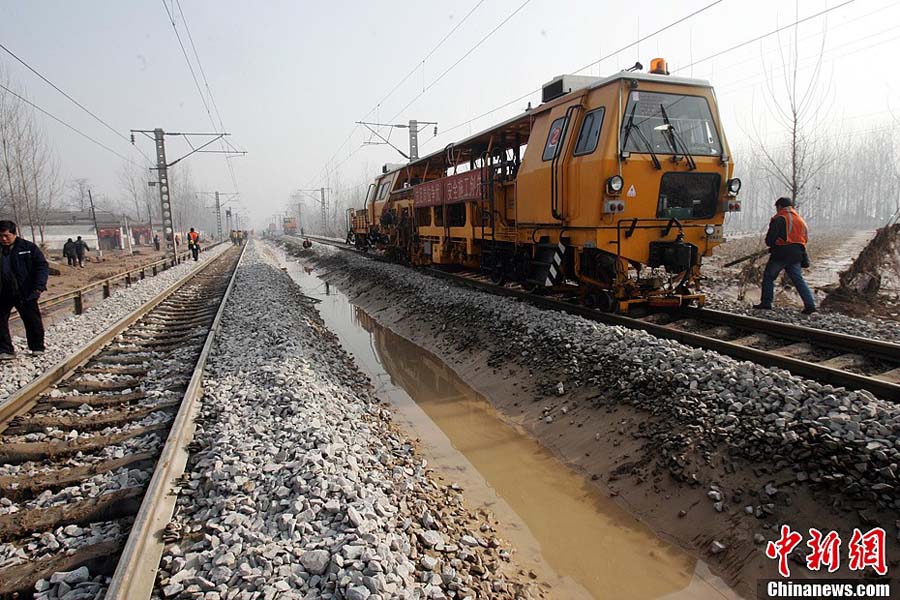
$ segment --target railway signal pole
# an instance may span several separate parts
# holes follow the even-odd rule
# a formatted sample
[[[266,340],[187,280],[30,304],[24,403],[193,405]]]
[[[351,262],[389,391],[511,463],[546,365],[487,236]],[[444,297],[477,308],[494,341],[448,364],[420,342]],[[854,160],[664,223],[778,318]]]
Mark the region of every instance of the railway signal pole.
[[[165,132],[161,127],[153,130],[131,130],[131,142],[135,142],[134,133],[140,133],[155,141],[157,166],[151,170],[157,170],[164,236],[168,250],[171,250],[173,263],[177,262],[177,249],[175,241],[174,206],[172,200],[168,172],[169,168],[195,153],[221,153],[233,155],[243,155],[247,152],[228,150],[205,150],[206,147],[230,134],[224,132],[202,133]],[[184,137],[191,149],[187,154],[171,162],[166,161],[165,139],[166,135]],[[191,141],[191,137],[210,137],[197,147]]]

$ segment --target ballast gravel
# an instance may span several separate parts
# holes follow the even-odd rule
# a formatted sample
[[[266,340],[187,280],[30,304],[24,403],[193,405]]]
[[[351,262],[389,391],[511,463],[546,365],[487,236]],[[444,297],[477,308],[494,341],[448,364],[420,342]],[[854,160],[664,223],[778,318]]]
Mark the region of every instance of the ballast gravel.
[[[541,396],[560,397],[584,387],[596,407],[626,403],[646,412],[638,435],[649,442],[644,446],[645,460],[667,470],[677,480],[700,485],[712,451],[749,460],[760,474],[789,472],[799,485],[823,487],[849,500],[843,506],[876,505],[888,509],[900,509],[900,406],[863,391],[850,391],[797,377],[786,371],[744,362],[635,330],[599,324],[574,315],[540,309],[523,302],[469,289],[398,266],[318,246],[309,251],[291,250],[317,263],[329,280],[353,294],[367,294],[398,315],[415,315],[418,327],[436,337],[438,347],[450,353],[485,352],[488,367],[516,366],[529,371]],[[566,410],[548,406],[541,420],[549,424]],[[768,505],[762,501],[749,512],[765,512]]]
[[[48,369],[83,347],[92,339],[107,329],[117,321],[136,309],[191,272],[228,249],[231,245],[223,244],[212,248],[202,254],[198,263],[188,261],[136,283],[129,287],[116,292],[108,299],[87,309],[82,315],[74,315],[47,328],[45,338],[46,352],[39,355],[29,355],[25,339],[18,337],[12,338],[18,353],[14,360],[0,362],[0,401],[4,400],[39,376]]]
[[[157,584],[156,597],[220,599],[231,598],[344,598],[356,600],[398,598],[511,598],[540,596],[542,590],[514,571],[507,546],[494,535],[494,522],[487,513],[467,510],[459,487],[438,482],[410,442],[392,426],[390,411],[373,397],[371,385],[288,276],[253,241],[246,251],[208,366],[193,452],[181,487],[175,519],[169,530],[180,532],[180,539],[165,549]]]
[[[707,299],[706,308],[798,325],[844,334],[880,340],[900,344],[900,321],[876,318],[864,319],[848,316],[842,313],[825,310],[820,310],[810,315],[802,315],[797,308],[774,307],[770,310],[753,309],[749,304],[713,296]]]

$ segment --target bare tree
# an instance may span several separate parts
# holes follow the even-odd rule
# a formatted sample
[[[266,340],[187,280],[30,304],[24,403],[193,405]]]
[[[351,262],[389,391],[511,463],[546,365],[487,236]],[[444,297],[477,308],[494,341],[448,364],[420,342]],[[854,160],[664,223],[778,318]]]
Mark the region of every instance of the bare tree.
[[[51,147],[32,110],[17,95],[4,90],[0,91],[0,181],[0,209],[11,214],[15,220],[30,231],[32,241],[44,241],[44,222],[57,194],[57,170]],[[11,87],[1,71],[0,78],[5,81],[5,87]]]
[[[68,199],[69,205],[76,210],[83,211],[90,209],[90,202],[88,192],[91,186],[88,178],[74,178],[67,184],[69,194]]]
[[[756,127],[754,139],[754,150],[763,157],[763,168],[799,206],[808,199],[805,195],[812,181],[820,171],[830,164],[832,157],[827,145],[823,143],[822,125],[827,115],[828,90],[829,84],[823,81],[822,68],[826,35],[822,34],[822,43],[812,71],[808,77],[802,79],[799,68],[800,58],[798,51],[798,29],[795,25],[791,39],[784,43],[780,36],[778,42],[781,76],[777,78],[772,65],[764,65],[769,72],[766,78],[768,111],[778,131],[776,137],[779,142],[773,145]]]

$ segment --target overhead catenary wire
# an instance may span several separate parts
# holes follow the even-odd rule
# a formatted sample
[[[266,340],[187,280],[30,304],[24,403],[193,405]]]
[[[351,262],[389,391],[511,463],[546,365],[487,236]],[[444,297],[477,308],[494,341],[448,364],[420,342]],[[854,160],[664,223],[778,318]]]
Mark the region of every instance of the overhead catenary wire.
[[[68,123],[55,115],[37,105],[8,87],[0,83],[0,88],[11,94],[34,109],[47,116],[102,148],[124,160],[136,166],[143,168],[143,166],[137,163],[101,142]]]
[[[801,18],[767,33],[755,37],[675,69],[671,72],[682,71],[689,68],[738,49],[776,34],[782,31],[824,15],[852,3],[857,0],[845,0],[844,2],[811,15]],[[612,57],[636,44],[662,32],[679,23],[708,9],[722,1],[718,0],[664,27],[657,30],[626,46],[579,69],[576,73],[596,65],[601,61]],[[473,118],[443,130],[437,136],[433,136],[421,144],[423,145],[435,138],[461,127],[469,124],[483,117],[539,92],[539,88]]]
[[[524,0],[517,8],[508,15],[497,25],[486,34],[453,63],[427,85],[411,100],[392,117],[388,120],[392,122],[402,113],[449,73],[508,22],[530,3],[533,0]],[[349,156],[338,165],[345,163],[349,158]],[[469,14],[475,11],[473,8]],[[327,170],[327,166],[322,169]]]
[[[794,21],[786,25],[777,28],[773,30],[732,46],[721,51],[714,53],[673,70],[672,72],[678,72],[708,61],[771,36],[808,21],[817,18],[846,6],[857,0],[846,0],[841,3],[808,16]]]
[[[479,47],[529,4],[532,0],[525,0],[512,12],[468,50],[459,58],[426,86],[408,103],[395,114],[389,121],[393,122],[394,120],[442,79]]]
[[[421,60],[417,62],[413,68],[378,101],[359,121],[365,120],[374,112],[422,66],[468,19],[484,2],[484,0],[479,0],[466,14]],[[331,156],[315,177],[311,178],[305,187],[309,187],[312,181],[319,178],[322,173],[327,170],[327,166],[341,151],[352,138],[361,125],[357,123]],[[355,153],[360,148],[356,147],[347,158]],[[338,164],[343,164],[346,160]]]
[[[606,60],[610,59],[635,46],[662,33],[675,26],[695,17],[719,4],[725,0],[716,0],[672,22],[621,47],[574,71],[573,73],[578,73],[591,68]],[[443,130],[438,134],[424,141],[423,145],[435,138],[462,127],[522,100],[540,92],[542,88],[540,87],[523,94],[514,99],[477,116]]]
[[[8,48],[4,44],[0,43],[0,48],[12,57],[35,75],[54,89],[109,130],[130,145],[130,139],[111,125],[58,86],[35,68]],[[148,162],[151,162],[149,157],[142,151],[138,148],[132,146],[143,155]]]
[[[214,131],[221,133],[225,131],[224,123],[208,82],[188,25],[179,1],[175,0],[187,35],[196,59],[197,65],[209,94],[209,103],[204,94],[176,24],[173,14],[165,0],[161,0],[177,39],[183,55]],[[227,155],[225,161],[230,173],[232,184],[239,193],[239,189],[233,167]],[[219,125],[217,126],[210,109],[211,102],[219,118]],[[226,141],[220,141],[220,147],[224,150]],[[234,147],[229,140],[228,144],[233,150]]]

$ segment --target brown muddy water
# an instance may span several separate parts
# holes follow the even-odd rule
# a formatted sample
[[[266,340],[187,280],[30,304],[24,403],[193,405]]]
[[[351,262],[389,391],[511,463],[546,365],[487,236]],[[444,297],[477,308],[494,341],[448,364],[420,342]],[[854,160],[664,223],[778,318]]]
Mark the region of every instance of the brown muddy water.
[[[566,466],[517,426],[504,420],[489,400],[466,384],[451,368],[427,351],[378,324],[371,316],[352,304],[345,295],[279,253],[282,264],[307,295],[322,301],[316,305],[327,326],[336,334],[361,369],[373,380],[377,396],[396,407],[398,423],[421,442],[421,450],[440,476],[463,487],[471,508],[485,506],[501,521],[497,534],[513,543],[517,551],[514,560],[524,569],[534,569],[540,580],[550,583],[553,598],[678,599],[718,599],[739,597],[702,562],[662,540],[582,476]]]

